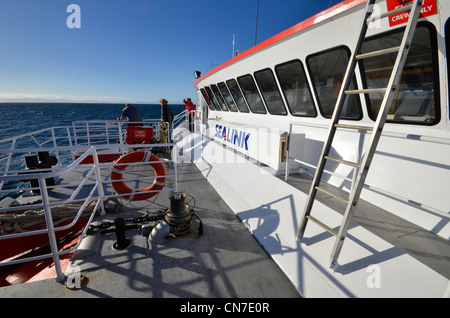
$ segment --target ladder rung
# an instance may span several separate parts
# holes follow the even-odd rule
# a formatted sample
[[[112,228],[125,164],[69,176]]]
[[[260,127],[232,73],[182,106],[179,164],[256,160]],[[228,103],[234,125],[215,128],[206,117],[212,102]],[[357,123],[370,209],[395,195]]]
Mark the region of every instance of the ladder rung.
[[[337,237],[338,235],[338,233],[334,230],[322,222],[310,215],[308,215],[307,218],[309,219],[326,230],[332,234]]]
[[[337,199],[341,200],[343,202],[348,203],[348,199],[342,196],[328,190],[319,186],[316,186],[315,188],[320,191],[332,196],[336,198]]]
[[[345,93],[350,95],[355,94],[361,94],[378,93],[384,93],[386,90],[386,88],[371,88],[373,89],[369,89],[353,90],[349,90],[345,91]]]
[[[326,159],[334,161],[340,163],[344,164],[358,168],[362,167],[361,166],[360,164],[353,162],[337,158],[328,156],[325,156]]]
[[[373,16],[373,15],[366,20],[368,24],[379,19],[381,19],[403,12],[411,10],[413,6],[413,4],[409,4],[409,5],[401,7],[397,9],[390,11],[382,13],[378,15]]]
[[[357,55],[356,58],[357,60],[374,57],[387,54],[392,53],[398,52],[400,50],[400,46],[396,46],[398,47],[387,48],[389,49],[384,49],[367,53]]]
[[[363,126],[354,125],[342,124],[335,124],[335,127],[340,128],[344,128],[357,130],[361,130],[372,131],[373,129],[373,127]]]

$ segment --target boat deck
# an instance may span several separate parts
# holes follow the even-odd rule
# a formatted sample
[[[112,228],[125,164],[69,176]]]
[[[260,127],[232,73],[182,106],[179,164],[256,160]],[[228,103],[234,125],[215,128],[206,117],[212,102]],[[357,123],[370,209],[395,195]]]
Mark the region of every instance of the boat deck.
[[[211,186],[194,164],[184,163],[178,165],[178,190],[194,196],[196,204],[194,210],[203,222],[203,235],[198,234],[199,220],[194,224],[192,233],[164,239],[157,244],[147,245],[147,239],[139,228],[127,231],[125,236],[132,241],[128,248],[121,250],[112,249],[116,239],[115,233],[104,235],[99,233],[87,237],[73,258],[71,268],[76,268],[87,278],[80,288],[70,289],[52,279],[0,288],[0,297],[53,298],[76,297],[85,298],[98,297],[181,298],[294,298],[301,297],[289,280],[258,243],[245,226]],[[119,215],[108,214],[100,217],[95,222],[112,221],[119,216],[125,219],[159,211],[169,207],[168,193],[162,192],[151,207],[125,206],[125,211]]]
[[[354,217],[352,221],[398,248],[429,267],[443,276],[450,280],[450,242],[444,238],[417,225],[399,217],[364,200],[360,199]],[[310,189],[312,177],[304,173],[298,173],[296,174],[291,174],[287,183],[306,194],[308,194]],[[343,215],[346,207],[345,204],[329,195],[319,192],[317,195],[317,200],[337,212]],[[344,196],[348,194],[344,191],[328,184],[324,186],[331,188],[332,192]]]
[[[314,223],[307,227],[303,239],[299,241],[296,234],[311,183],[311,178],[292,174],[289,182],[284,182],[284,175],[276,176],[270,168],[248,160],[238,153],[202,136],[192,136],[179,143],[187,160],[192,160],[240,219],[248,226],[253,235],[296,287],[303,297],[449,297],[450,289],[449,271],[450,257],[450,243],[444,238],[438,236],[365,202],[360,202],[357,214],[353,219],[343,248],[336,266],[330,267],[330,255],[336,238]],[[335,230],[339,229],[345,206],[334,198],[320,195],[314,207],[314,215]],[[219,154],[230,161],[215,162],[210,154]]]
[[[178,166],[177,190],[192,196],[195,200],[194,210],[203,222],[203,236],[199,232],[200,221],[196,219],[191,233],[164,239],[157,244],[149,244],[140,227],[127,231],[126,236],[132,244],[124,250],[114,250],[115,233],[89,235],[77,251],[65,275],[72,277],[73,270],[86,278],[79,288],[71,289],[51,278],[20,285],[0,288],[0,297],[96,298],[120,297],[147,298],[280,298],[319,297],[450,297],[450,243],[445,239],[364,201],[360,201],[338,264],[335,268],[329,268],[329,257],[334,240],[332,235],[315,225],[308,227],[303,240],[298,241],[296,237],[298,223],[312,180],[307,174],[291,174],[288,182],[284,182],[284,176],[274,176],[262,166],[249,161],[234,163],[214,162],[207,157],[195,157],[201,154],[219,153],[224,150],[226,155],[232,154],[230,150],[199,135],[192,135],[181,144],[183,160]],[[168,208],[170,191],[165,190],[150,206],[148,200],[126,204],[124,213],[99,216],[94,223],[112,222],[118,217],[130,219],[147,215],[155,215]],[[345,206],[334,198],[319,193],[315,213],[335,230],[339,227]],[[52,190],[49,195],[56,200],[65,199],[69,194]],[[371,280],[377,274],[379,285],[374,285]],[[106,187],[105,194],[110,196],[113,189]],[[166,189],[173,188],[173,183],[167,182]],[[72,175],[71,185],[79,178]],[[378,267],[372,274],[371,269],[373,265]]]

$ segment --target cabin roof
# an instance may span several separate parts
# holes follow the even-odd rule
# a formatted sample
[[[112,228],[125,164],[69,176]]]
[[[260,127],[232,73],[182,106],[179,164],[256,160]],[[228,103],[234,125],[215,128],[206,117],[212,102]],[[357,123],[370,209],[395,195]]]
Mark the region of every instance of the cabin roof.
[[[368,0],[345,0],[340,3],[321,12],[289,28],[251,48],[248,50],[243,52],[224,63],[213,69],[194,82],[194,86],[196,86],[198,82],[202,80],[223,68],[232,64],[250,55],[259,51],[284,39],[323,21],[357,6],[366,2]]]

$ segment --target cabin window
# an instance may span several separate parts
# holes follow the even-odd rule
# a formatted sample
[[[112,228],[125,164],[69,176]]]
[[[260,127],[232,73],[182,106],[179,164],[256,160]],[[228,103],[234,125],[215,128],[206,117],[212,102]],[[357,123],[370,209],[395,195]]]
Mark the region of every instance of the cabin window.
[[[231,80],[226,81],[226,85],[227,85],[232,96],[240,112],[248,113],[249,111],[248,107],[237,83],[234,79],[229,79]]]
[[[216,85],[211,85],[212,90],[215,95],[218,102],[220,106],[223,111],[228,111],[227,105],[226,105],[224,100]]]
[[[215,108],[210,99],[207,93],[203,87],[202,89],[200,89],[202,95],[208,106],[210,110],[215,110]]]
[[[450,56],[450,37],[449,39],[450,33],[450,19],[448,19],[446,23],[445,30],[445,37],[446,43],[447,57]],[[449,80],[450,81],[450,65],[447,61],[447,66],[448,72],[447,77]],[[449,97],[450,98],[450,96],[448,88],[450,86],[450,82],[449,82],[447,88],[447,94]],[[448,102],[450,106],[450,100]],[[449,115],[450,117],[450,114]]]
[[[317,114],[306,77],[303,65],[300,60],[295,60],[283,64],[277,65],[275,69],[281,88],[290,111],[295,116],[308,116],[315,117]]]
[[[237,79],[240,86],[242,90],[244,96],[252,112],[255,113],[265,114],[266,110],[263,103],[254,80],[252,76],[248,74],[240,77]]]
[[[258,85],[263,97],[268,110],[270,114],[279,115],[288,115],[277,84],[275,78],[271,69],[266,69],[254,73],[256,81]]]
[[[220,107],[215,96],[214,95],[210,87],[205,87],[205,89],[209,97],[209,98],[212,102],[214,106],[215,110],[216,110],[220,111]]]
[[[306,61],[314,87],[318,101],[321,114],[327,118],[331,118],[335,107],[349,61],[350,53],[347,47],[338,47],[308,56]],[[345,100],[345,103],[341,114],[341,118],[350,119],[361,119],[361,107],[359,95],[348,95]],[[357,80],[353,79],[350,89],[355,89]]]
[[[196,111],[197,109],[196,116],[197,118],[201,118],[202,124],[205,125],[207,124],[208,114],[209,112],[208,105],[201,90],[197,90],[196,94],[197,96],[196,101],[197,99]]]
[[[439,83],[437,68],[436,33],[431,24],[418,24],[398,87],[387,118],[388,122],[410,123],[431,125],[436,123],[440,120]],[[385,88],[388,84],[397,55],[397,52],[366,59],[361,62],[363,73],[364,84],[366,88]],[[362,49],[363,53],[399,46],[403,37],[404,28],[370,38],[365,41]],[[367,96],[369,114],[374,121],[380,108],[385,93],[372,93]]]
[[[233,99],[230,94],[227,87],[226,87],[225,83],[221,82],[222,83],[218,83],[217,85],[230,111],[236,112],[238,111]]]

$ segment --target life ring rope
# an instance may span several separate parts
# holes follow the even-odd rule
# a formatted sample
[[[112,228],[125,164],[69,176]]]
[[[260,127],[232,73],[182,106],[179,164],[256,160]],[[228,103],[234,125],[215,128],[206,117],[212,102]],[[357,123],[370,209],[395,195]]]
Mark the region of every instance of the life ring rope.
[[[164,165],[159,158],[148,151],[134,151],[119,158],[115,163],[116,165],[111,168],[111,176],[112,184],[117,193],[121,195],[122,197],[131,201],[135,200],[136,201],[146,200],[156,195],[165,186],[166,176],[166,170]],[[140,162],[146,162],[155,170],[155,179],[150,187],[143,189],[130,189],[125,183],[123,179],[123,174],[130,163],[137,163]]]

